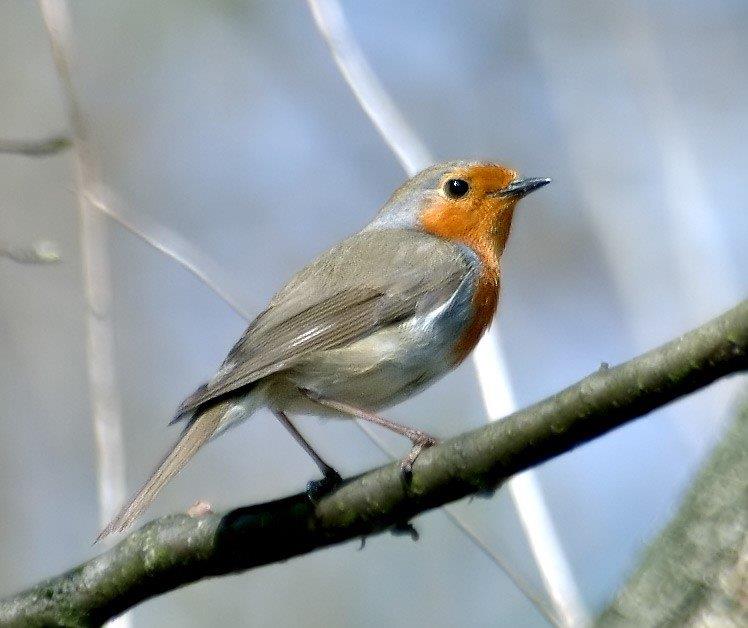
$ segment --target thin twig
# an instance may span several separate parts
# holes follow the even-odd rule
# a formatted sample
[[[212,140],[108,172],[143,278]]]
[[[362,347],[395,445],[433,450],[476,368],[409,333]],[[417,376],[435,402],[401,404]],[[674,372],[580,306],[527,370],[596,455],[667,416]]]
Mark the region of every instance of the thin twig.
[[[338,67],[356,98],[410,177],[434,161],[428,150],[409,126],[377,78],[351,32],[337,0],[307,0],[316,24],[332,53]],[[589,617],[546,506],[541,487],[530,472],[511,481],[508,487],[545,585],[561,620],[566,626],[582,626],[589,623]],[[473,355],[473,361],[478,374],[489,422],[493,421],[515,410],[517,406],[509,379],[505,361],[501,353],[497,328],[494,323],[485,335]]]
[[[218,283],[215,278],[219,273],[219,266],[193,245],[172,230],[147,218],[143,214],[126,216],[121,203],[114,202],[111,191],[102,192],[104,186],[100,186],[100,190],[95,193],[89,190],[84,191],[87,201],[94,207],[121,226],[178,264],[199,280],[244,319],[250,319],[250,313],[221,285],[227,281]],[[206,268],[211,269],[209,274]]]
[[[72,143],[69,138],[62,136],[56,136],[39,140],[22,140],[0,139],[0,153],[5,154],[10,154],[27,156],[32,157],[43,157],[53,155],[62,151],[70,147]]]
[[[414,467],[411,481],[404,484],[399,463],[393,463],[350,480],[315,504],[305,493],[224,513],[210,513],[197,518],[185,514],[167,516],[153,521],[129,535],[115,547],[68,572],[0,602],[0,625],[96,625],[147,599],[199,579],[254,568],[402,525],[416,515],[479,491],[492,490],[506,478],[569,451],[671,401],[707,385],[721,377],[748,369],[748,301],[744,301],[724,314],[666,344],[614,368],[602,369],[555,395],[502,419],[423,451]]]
[[[87,192],[98,188],[97,170],[86,121],[76,94],[71,75],[73,50],[69,9],[65,0],[39,0],[39,6],[48,35],[54,61],[62,88],[72,132],[75,164],[75,175],[79,209],[80,241],[87,308],[86,319],[88,382],[93,425],[97,448],[97,477],[100,521],[103,525],[120,506],[126,496],[125,457],[122,433],[121,407],[114,357],[114,336],[111,318],[112,287],[105,221],[87,199]],[[120,626],[129,623],[127,618],[119,621]]]
[[[51,264],[58,263],[61,259],[57,246],[53,242],[47,241],[38,241],[29,246],[25,246],[11,245],[0,241],[0,257],[4,257],[21,264]]]
[[[330,50],[337,66],[359,104],[370,119],[381,136],[408,173],[412,175],[432,163],[433,159],[429,151],[410,127],[368,63],[364,54],[350,31],[341,8],[337,1],[325,0],[308,0],[308,4],[317,27]]]

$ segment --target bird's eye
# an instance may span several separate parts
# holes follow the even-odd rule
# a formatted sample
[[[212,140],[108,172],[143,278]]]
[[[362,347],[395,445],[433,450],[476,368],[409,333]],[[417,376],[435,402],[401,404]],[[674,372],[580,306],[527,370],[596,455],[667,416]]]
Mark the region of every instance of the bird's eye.
[[[447,196],[451,198],[459,198],[465,196],[469,190],[469,186],[468,182],[462,179],[449,179],[444,186],[444,190]]]

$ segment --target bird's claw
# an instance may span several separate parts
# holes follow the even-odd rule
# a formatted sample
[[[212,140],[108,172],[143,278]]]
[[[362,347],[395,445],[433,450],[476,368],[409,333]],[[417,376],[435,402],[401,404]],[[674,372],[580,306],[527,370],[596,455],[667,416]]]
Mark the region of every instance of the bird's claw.
[[[213,513],[213,511],[210,503],[202,500],[197,500],[187,509],[186,514],[193,518],[198,518]]]
[[[391,533],[394,535],[406,535],[410,536],[413,541],[419,541],[420,536],[417,530],[412,523],[406,521],[404,522],[399,522],[395,524],[391,527]]]
[[[413,446],[409,452],[401,462],[401,473],[403,478],[406,482],[410,480],[412,476],[413,465],[415,461],[424,449],[437,445],[439,440],[423,432],[419,432],[412,437]]]
[[[306,493],[311,502],[316,503],[334,490],[343,483],[342,478],[338,472],[333,469],[329,469],[324,475],[322,479],[309,481],[306,488]]]

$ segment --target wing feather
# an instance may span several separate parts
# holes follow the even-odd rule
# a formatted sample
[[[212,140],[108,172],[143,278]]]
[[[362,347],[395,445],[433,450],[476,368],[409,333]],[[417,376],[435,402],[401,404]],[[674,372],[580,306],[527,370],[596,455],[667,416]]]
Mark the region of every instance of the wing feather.
[[[327,252],[337,263],[338,267],[325,266],[324,255],[316,268],[322,267],[323,271],[310,276],[308,270],[303,271],[271,301],[269,308],[255,319],[229,353],[219,372],[212,380],[200,387],[182,403],[176,416],[176,420],[228,395],[249,386],[263,377],[288,368],[296,362],[312,353],[344,346],[389,325],[395,324],[411,315],[426,302],[446,300],[452,295],[469,270],[467,264],[454,264],[455,259],[465,262],[458,250],[432,238],[424,245],[419,234],[390,247],[397,255],[403,248],[413,250],[413,242],[420,243],[420,252],[428,256],[427,272],[413,270],[424,266],[405,261],[395,264],[392,257],[388,272],[378,274],[370,273],[360,277],[346,271],[345,258],[357,252],[349,249]],[[376,244],[381,247],[383,238],[380,233]]]

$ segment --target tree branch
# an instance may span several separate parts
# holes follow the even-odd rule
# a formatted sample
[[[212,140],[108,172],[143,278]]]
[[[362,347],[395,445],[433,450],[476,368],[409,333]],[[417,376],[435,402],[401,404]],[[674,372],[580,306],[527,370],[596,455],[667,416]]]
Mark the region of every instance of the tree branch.
[[[318,549],[400,525],[419,513],[480,491],[492,490],[511,475],[555,457],[725,375],[748,369],[748,300],[723,315],[673,341],[612,369],[606,366],[558,394],[498,421],[450,440],[421,454],[415,466],[411,484],[403,485],[398,464],[388,465],[354,478],[314,506],[303,493],[275,501],[197,518],[175,514],[153,521],[128,536],[114,548],[64,574],[0,602],[0,624],[19,623],[70,625],[97,625],[141,601],[201,578],[236,572],[298,556]]]
[[[20,140],[0,139],[0,153],[21,155],[32,157],[43,157],[55,154],[64,150],[70,147],[71,143],[70,139],[64,136],[56,136],[39,140]]]
[[[699,473],[674,518],[645,552],[640,565],[629,581],[618,593],[614,601],[598,619],[595,628],[609,628],[673,626],[748,626],[748,403],[739,412],[734,422]]]

